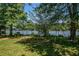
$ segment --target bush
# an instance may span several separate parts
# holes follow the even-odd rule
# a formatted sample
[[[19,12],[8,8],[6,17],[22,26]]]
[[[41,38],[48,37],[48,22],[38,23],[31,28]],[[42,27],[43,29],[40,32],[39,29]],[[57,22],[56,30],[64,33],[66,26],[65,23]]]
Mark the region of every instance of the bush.
[[[14,35],[19,36],[21,35],[20,32],[15,32],[17,33]]]
[[[58,37],[65,37],[62,35],[58,35]]]
[[[62,46],[57,44],[57,45],[54,46],[55,55],[59,55],[63,56],[63,55],[67,56],[68,55],[73,56],[77,56],[78,54],[78,52],[77,48],[73,47],[68,47],[66,48]]]

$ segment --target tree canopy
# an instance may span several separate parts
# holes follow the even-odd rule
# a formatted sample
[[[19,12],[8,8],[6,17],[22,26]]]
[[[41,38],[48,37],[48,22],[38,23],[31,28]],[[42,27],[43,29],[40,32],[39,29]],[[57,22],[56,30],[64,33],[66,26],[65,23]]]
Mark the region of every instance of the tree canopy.
[[[13,26],[16,26],[17,25],[17,23],[19,20],[26,20],[27,16],[26,16],[26,13],[24,12],[24,4],[21,4],[19,3],[19,4],[15,3],[13,5],[12,3],[8,3],[6,4],[4,3],[4,4],[0,4],[0,10],[1,12],[0,12],[0,20],[2,20],[3,21],[3,23],[2,23],[3,24],[3,23],[7,23],[5,25],[7,25],[10,28],[10,35],[12,35],[12,28],[13,28]],[[21,23],[19,23],[20,25]],[[6,21],[4,22],[4,21]]]

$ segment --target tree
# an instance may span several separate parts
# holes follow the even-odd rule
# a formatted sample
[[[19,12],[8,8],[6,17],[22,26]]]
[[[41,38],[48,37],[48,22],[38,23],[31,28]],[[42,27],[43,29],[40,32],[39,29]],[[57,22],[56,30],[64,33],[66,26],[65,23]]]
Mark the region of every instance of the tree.
[[[38,9],[41,13],[46,13],[47,12],[47,14],[54,12],[54,15],[51,16],[53,17],[52,20],[54,20],[53,18],[55,18],[57,22],[57,20],[63,19],[64,21],[69,21],[70,22],[70,40],[75,40],[75,37],[76,37],[76,24],[78,20],[78,4],[75,4],[75,3],[70,3],[70,4],[61,4],[61,3],[57,4],[56,3],[55,4],[40,4],[40,7]],[[55,16],[55,17],[53,17],[53,16]]]
[[[5,16],[7,15],[5,15],[7,7],[5,6],[8,6],[4,4],[0,4],[0,35],[2,35],[2,32],[6,33],[6,23]],[[5,31],[2,31],[3,30]]]
[[[2,11],[6,14],[0,17],[4,17],[2,18],[6,20],[6,23],[9,27],[10,25],[10,36],[12,36],[12,33],[13,27],[17,22],[17,21],[21,20],[25,20],[26,18],[26,14],[23,10],[24,8],[24,4],[18,4],[14,3],[16,4],[9,3],[7,4],[1,4],[0,8],[1,7],[3,9],[0,9],[5,11]],[[5,8],[7,9],[4,9]],[[2,12],[2,14],[3,14],[3,13]]]
[[[54,16],[53,17],[51,15],[53,15],[54,13],[50,13],[48,14],[48,11],[45,11],[43,12],[43,8],[45,9],[46,8],[46,10],[49,9],[47,7],[44,8],[45,7],[41,8],[41,5],[44,5],[42,4],[40,5],[39,7],[36,8],[34,8],[34,10],[32,12],[29,12],[30,15],[32,20],[35,21],[37,25],[36,25],[36,30],[38,30],[39,31],[39,34],[41,33],[41,34],[43,34],[43,36],[48,36],[49,35],[49,30],[53,22],[55,22],[56,19],[53,20],[51,20]],[[52,21],[52,23],[51,22]],[[31,5],[31,4],[30,5]],[[46,4],[45,5],[46,5]],[[54,9],[53,9],[54,10]],[[49,21],[50,20],[50,21]]]
[[[77,4],[76,3],[74,4],[68,4],[68,6],[67,6],[69,11],[69,15],[71,20],[70,23],[70,40],[75,40],[76,36],[76,24],[78,20],[78,15],[77,8]]]
[[[35,13],[34,14],[30,12],[30,16],[32,17],[32,20],[36,22],[36,29],[39,33],[39,35],[48,36],[49,34],[50,24],[51,26],[50,21],[47,20],[52,17],[48,17],[47,14],[41,14],[37,12],[39,11],[35,11]],[[35,16],[34,17],[34,15],[35,15]],[[47,17],[46,18],[46,16],[47,16]]]

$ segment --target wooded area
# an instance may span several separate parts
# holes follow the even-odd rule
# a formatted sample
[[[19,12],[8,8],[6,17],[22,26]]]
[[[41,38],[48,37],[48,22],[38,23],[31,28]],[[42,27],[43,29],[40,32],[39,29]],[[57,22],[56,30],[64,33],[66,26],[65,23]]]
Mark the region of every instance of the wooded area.
[[[77,34],[79,30],[79,4],[77,3],[49,3],[51,4],[47,3],[40,3],[39,6],[35,7],[33,7],[33,4],[27,3],[29,4],[13,3],[2,3],[4,4],[0,4],[0,55],[19,55],[23,56],[30,55],[40,55],[53,56],[57,56],[61,55],[59,56],[66,55],[64,56],[70,55],[74,55],[78,56],[79,54],[79,38]],[[31,11],[25,12],[24,10],[26,5],[28,5],[32,8],[34,9]],[[31,33],[32,34],[25,35],[21,34],[20,31],[23,31],[24,30],[26,34],[27,34],[27,30],[31,31]],[[67,37],[65,36],[66,34],[61,35],[61,32],[60,31],[69,31],[67,35],[68,35]],[[54,31],[58,33],[58,34],[59,35],[49,34],[53,32],[50,31]],[[9,36],[7,33],[9,29]],[[15,30],[15,34],[14,32]],[[15,50],[15,54],[14,52]],[[60,35],[59,33],[60,32]],[[38,34],[35,34],[36,33]],[[28,51],[25,51],[26,50]],[[6,52],[7,51],[9,52]]]

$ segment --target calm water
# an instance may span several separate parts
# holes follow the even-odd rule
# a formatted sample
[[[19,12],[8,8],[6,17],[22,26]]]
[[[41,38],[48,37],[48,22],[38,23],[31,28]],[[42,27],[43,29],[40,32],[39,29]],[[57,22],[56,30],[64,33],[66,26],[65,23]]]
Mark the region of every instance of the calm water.
[[[66,37],[70,35],[70,32],[68,31],[50,31],[49,34],[52,35],[58,35],[56,36],[61,35],[66,36]],[[13,30],[13,34],[17,34],[15,33],[20,32],[20,34],[27,35],[29,35],[33,33],[34,34],[38,34],[38,31],[31,31],[27,30],[17,31]],[[10,32],[10,31],[8,29],[6,32],[8,36]],[[79,32],[77,30],[76,35],[79,35]]]

